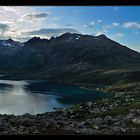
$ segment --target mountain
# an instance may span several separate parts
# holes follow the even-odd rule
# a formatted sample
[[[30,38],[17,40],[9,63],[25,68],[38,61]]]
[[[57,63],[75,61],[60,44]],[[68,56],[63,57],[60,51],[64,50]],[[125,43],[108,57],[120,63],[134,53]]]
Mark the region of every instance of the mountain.
[[[0,40],[0,69],[4,68],[2,67],[6,65],[4,64],[8,62],[6,61],[10,61],[8,60],[15,54],[16,56],[16,54],[21,48],[22,46],[23,48],[24,44],[13,40],[11,39],[7,39],[9,40]]]
[[[24,44],[13,40],[11,39],[7,39],[9,40],[0,40],[0,56],[12,54],[16,52],[19,48],[24,46]]]
[[[17,41],[15,41],[10,38],[11,39],[5,40],[0,40],[0,47],[14,47],[12,48],[16,47],[20,47],[24,46],[24,44]]]
[[[104,84],[109,85],[113,84],[117,82],[135,82],[140,81],[140,53],[130,49],[129,48],[114,41],[110,39],[104,35],[95,36],[78,34],[74,33],[66,33],[56,38],[52,37],[50,40],[46,39],[42,39],[38,37],[35,37],[22,44],[22,47],[19,47],[19,43],[12,45],[12,40],[7,40],[11,45],[6,45],[7,49],[11,48],[16,51],[8,56],[7,54],[6,59],[2,61],[3,66],[0,69],[3,73],[3,70],[9,74],[21,75],[25,75],[29,77],[33,77],[71,83],[94,84]]]

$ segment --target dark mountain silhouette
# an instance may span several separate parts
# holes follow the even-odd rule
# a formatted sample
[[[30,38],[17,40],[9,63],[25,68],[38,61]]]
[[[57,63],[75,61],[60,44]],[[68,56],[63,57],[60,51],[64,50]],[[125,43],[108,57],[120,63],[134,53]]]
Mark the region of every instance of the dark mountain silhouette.
[[[19,42],[17,44],[10,46],[6,46],[6,50],[9,50],[10,53],[8,53],[4,56],[0,54],[0,57],[5,58],[0,61],[1,66],[0,70],[5,72],[9,74],[21,75],[25,75],[29,77],[40,78],[65,82],[72,83],[98,84],[112,84],[119,81],[140,81],[140,53],[130,49],[110,39],[104,35],[95,36],[67,33],[55,38],[53,36],[50,40],[46,39],[42,39],[38,37],[35,37],[24,43],[24,45],[22,44],[22,47],[16,47],[21,45]],[[5,47],[0,45],[0,52],[4,52],[3,48]],[[9,43],[16,43],[11,39],[6,41]]]

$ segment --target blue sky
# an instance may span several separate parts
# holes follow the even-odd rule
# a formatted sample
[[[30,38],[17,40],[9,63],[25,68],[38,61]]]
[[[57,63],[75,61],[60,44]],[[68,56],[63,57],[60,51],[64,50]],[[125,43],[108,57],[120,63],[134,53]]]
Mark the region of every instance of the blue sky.
[[[62,34],[65,32],[76,32],[84,34],[97,35],[104,34],[110,38],[120,43],[140,52],[140,38],[139,40],[140,32],[140,6],[44,6],[32,7],[30,6],[14,7],[0,6],[0,37],[3,38],[8,38],[10,37],[16,40],[25,41],[30,38],[34,36],[39,36],[43,38],[49,38],[52,36],[57,36]]]

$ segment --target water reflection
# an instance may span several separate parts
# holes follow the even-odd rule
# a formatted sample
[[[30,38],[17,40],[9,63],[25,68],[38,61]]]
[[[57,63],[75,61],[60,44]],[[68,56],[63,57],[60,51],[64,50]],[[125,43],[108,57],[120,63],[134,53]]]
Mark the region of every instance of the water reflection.
[[[0,80],[0,84],[3,83],[8,85],[8,87],[5,86],[5,87],[0,90],[0,114],[23,114],[29,112],[27,113],[35,114],[44,112],[48,111],[52,111],[54,106],[59,106],[63,107],[64,106],[57,101],[58,96],[50,95],[46,95],[38,93],[38,94],[31,93],[31,92],[25,89],[25,86],[28,85],[28,82],[24,81],[16,81],[4,80]],[[9,87],[10,83],[13,86]]]
[[[96,91],[82,89],[78,87],[74,86],[70,86],[51,82],[45,81],[32,81],[30,80],[26,81],[22,80],[18,81],[14,80],[0,80],[0,114],[13,114],[17,115],[27,113],[35,114],[49,111],[53,111],[53,108],[56,107],[62,108],[70,106],[77,103],[87,101],[93,99],[97,100],[105,97],[109,97],[112,95],[108,94],[101,94],[94,92]]]

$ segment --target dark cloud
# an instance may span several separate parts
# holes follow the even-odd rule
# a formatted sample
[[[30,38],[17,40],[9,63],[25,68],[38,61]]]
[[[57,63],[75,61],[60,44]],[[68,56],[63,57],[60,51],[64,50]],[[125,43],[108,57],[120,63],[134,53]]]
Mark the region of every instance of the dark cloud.
[[[74,26],[71,24],[66,24],[65,26],[70,27]]]
[[[45,18],[48,16],[48,13],[42,13],[44,12],[40,13],[30,14],[24,16],[25,19],[32,19]]]
[[[0,31],[4,32],[9,29],[9,26],[6,24],[0,23]]]
[[[24,33],[27,35],[43,35],[44,36],[45,35],[50,37],[53,36],[58,36],[62,34],[67,32],[74,33],[79,33],[79,31],[75,29],[71,28],[59,28],[61,29],[55,28],[57,29],[51,28],[47,28],[45,29],[41,29],[28,32]]]

